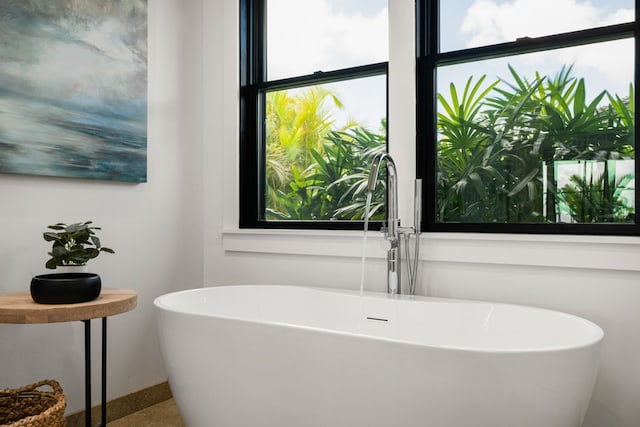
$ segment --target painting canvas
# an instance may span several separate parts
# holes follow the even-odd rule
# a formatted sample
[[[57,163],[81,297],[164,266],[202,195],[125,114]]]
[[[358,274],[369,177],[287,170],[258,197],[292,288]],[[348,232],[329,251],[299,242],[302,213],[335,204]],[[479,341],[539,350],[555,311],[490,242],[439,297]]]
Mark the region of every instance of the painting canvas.
[[[0,0],[0,173],[10,173],[137,182],[146,182],[147,175],[147,0]]]

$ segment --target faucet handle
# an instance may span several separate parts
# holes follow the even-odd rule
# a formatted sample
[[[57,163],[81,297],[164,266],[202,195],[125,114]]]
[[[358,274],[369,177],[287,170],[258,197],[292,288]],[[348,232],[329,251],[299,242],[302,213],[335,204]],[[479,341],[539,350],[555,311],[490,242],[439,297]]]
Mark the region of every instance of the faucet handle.
[[[406,235],[419,234],[419,232],[417,232],[414,226],[410,226],[412,227],[398,227],[398,233],[401,234]]]

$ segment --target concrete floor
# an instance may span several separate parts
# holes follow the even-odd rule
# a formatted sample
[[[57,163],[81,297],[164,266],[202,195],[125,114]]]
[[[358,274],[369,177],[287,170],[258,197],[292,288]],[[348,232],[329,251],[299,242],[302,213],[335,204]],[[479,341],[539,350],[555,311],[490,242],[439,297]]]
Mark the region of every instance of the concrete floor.
[[[114,421],[107,424],[107,427],[186,427],[181,418],[177,407],[173,399],[169,399],[140,411]]]

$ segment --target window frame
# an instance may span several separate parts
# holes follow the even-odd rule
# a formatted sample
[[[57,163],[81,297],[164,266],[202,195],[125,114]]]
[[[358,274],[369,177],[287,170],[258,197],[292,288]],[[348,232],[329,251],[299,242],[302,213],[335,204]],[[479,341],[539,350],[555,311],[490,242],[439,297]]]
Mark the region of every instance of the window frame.
[[[417,176],[423,179],[423,230],[435,232],[511,233],[518,234],[537,234],[640,235],[640,187],[637,182],[640,162],[635,155],[635,202],[634,223],[482,223],[440,222],[436,221],[437,202],[436,198],[437,180],[437,96],[436,71],[439,66],[456,64],[583,45],[599,42],[618,40],[631,37],[635,43],[634,97],[637,104],[638,96],[640,49],[639,26],[640,0],[635,0],[635,21],[631,22],[533,38],[524,37],[510,42],[444,52],[439,52],[439,0],[416,0],[416,166]],[[634,113],[634,131],[637,136],[639,127],[637,107]]]
[[[382,62],[324,72],[318,71],[310,74],[267,81],[266,52],[266,33],[267,27],[266,0],[239,0],[240,13],[239,34],[240,41],[239,70],[239,108],[239,159],[239,227],[258,229],[298,229],[359,230],[363,229],[363,221],[332,220],[278,221],[265,219],[265,190],[264,167],[266,154],[264,117],[265,109],[265,94],[270,91],[287,89],[375,76],[386,76],[386,115],[388,119],[388,62]],[[369,221],[369,229],[378,230],[382,227],[382,221]],[[389,124],[387,118],[387,136]]]

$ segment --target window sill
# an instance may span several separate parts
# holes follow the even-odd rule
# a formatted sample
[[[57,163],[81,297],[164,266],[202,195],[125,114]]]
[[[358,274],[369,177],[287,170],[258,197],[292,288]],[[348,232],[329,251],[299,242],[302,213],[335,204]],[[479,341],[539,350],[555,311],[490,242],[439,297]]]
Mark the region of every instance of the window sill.
[[[273,254],[319,256],[342,257],[362,257],[362,249],[363,231],[346,230],[337,231],[317,230],[294,230],[239,229],[223,231],[223,249],[228,252],[268,253]],[[386,256],[383,250],[377,250],[373,246],[380,247],[372,242],[376,241],[381,243],[382,239],[379,232],[373,231],[367,235],[367,257],[373,258]]]
[[[640,237],[608,236],[524,235],[455,233],[423,233],[421,240],[421,257],[422,261],[571,268],[623,271],[640,271]],[[235,229],[224,231],[222,237],[223,249],[228,252],[337,257],[362,257],[362,231],[255,230]],[[372,231],[367,235],[366,257],[385,259],[386,253],[381,247],[382,240],[380,232]]]

